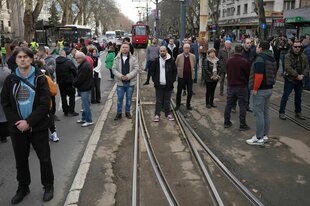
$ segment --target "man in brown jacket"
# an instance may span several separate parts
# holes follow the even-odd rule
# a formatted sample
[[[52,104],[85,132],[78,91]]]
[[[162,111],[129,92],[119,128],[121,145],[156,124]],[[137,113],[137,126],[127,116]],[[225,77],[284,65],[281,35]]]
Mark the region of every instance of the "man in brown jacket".
[[[181,95],[183,87],[187,86],[187,91],[188,91],[187,95],[186,108],[189,110],[193,109],[192,108],[190,104],[192,95],[192,88],[194,76],[195,60],[196,62],[195,55],[190,53],[190,45],[186,43],[185,43],[183,47],[183,53],[179,54],[177,57],[176,62],[177,70],[178,82],[176,100],[176,108],[174,109],[178,110],[180,106],[181,102]]]

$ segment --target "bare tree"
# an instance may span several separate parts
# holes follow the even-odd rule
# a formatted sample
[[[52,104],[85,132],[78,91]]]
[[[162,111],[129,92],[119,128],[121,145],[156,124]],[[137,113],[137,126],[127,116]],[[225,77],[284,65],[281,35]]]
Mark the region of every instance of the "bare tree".
[[[264,4],[263,0],[254,0],[255,6],[254,12],[258,15],[259,23],[257,30],[261,40],[267,40],[267,28],[263,28],[262,29],[262,25],[265,25],[267,27],[265,13]]]
[[[33,0],[25,0],[25,6],[24,21],[23,19],[24,25],[24,39],[29,42],[34,35],[35,29],[35,25],[38,17],[42,9],[43,5],[43,0],[37,0],[37,2],[33,11]]]
[[[71,10],[72,5],[73,1],[74,0],[57,0],[59,3],[63,12],[62,19],[62,20],[61,24],[63,25],[68,24],[70,19],[69,20],[72,11]]]

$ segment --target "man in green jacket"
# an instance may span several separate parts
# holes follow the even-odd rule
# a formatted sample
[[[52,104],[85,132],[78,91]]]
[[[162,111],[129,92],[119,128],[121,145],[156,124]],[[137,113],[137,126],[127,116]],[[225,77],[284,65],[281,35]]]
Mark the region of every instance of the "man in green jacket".
[[[306,120],[305,119],[301,112],[301,100],[304,81],[304,76],[308,75],[309,69],[309,65],[307,61],[307,57],[301,52],[302,43],[298,40],[295,40],[292,47],[291,51],[285,56],[285,71],[284,80],[285,78],[284,86],[283,95],[281,99],[279,114],[279,118],[286,121],[285,110],[286,104],[289,96],[294,88],[295,94],[294,102],[295,106],[295,117],[302,120]]]

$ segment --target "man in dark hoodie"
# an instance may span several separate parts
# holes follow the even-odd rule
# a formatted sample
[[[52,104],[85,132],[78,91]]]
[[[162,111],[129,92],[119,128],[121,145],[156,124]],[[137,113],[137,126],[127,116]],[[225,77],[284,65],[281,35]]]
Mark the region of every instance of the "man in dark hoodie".
[[[27,48],[17,48],[14,52],[16,59],[17,67],[13,74],[9,75],[6,79],[1,92],[1,103],[7,119],[9,123],[9,129],[15,157],[17,173],[18,188],[16,194],[11,201],[12,204],[16,204],[22,201],[26,195],[30,192],[29,187],[31,180],[28,161],[31,144],[37,155],[40,161],[41,179],[42,184],[45,190],[43,197],[43,201],[50,201],[53,197],[54,186],[53,188],[54,178],[49,144],[48,129],[50,126],[49,107],[50,109],[50,93],[48,83],[46,77],[42,72],[31,65],[34,58],[33,52]],[[1,204],[6,205],[6,203]]]
[[[79,64],[78,71],[77,75],[73,82],[73,85],[80,91],[82,103],[82,108],[83,110],[81,119],[76,122],[81,124],[82,127],[87,127],[91,125],[93,125],[91,109],[90,106],[91,91],[94,85],[93,74],[92,69],[91,71],[91,66],[87,60],[86,61],[86,56],[85,54],[81,52],[77,52],[75,56],[76,59]]]
[[[73,86],[73,81],[74,79],[77,75],[77,71],[75,66],[73,62],[67,58],[66,59],[66,54],[64,50],[60,50],[59,54],[60,54],[56,59],[56,74],[57,84],[59,85],[60,95],[61,93],[62,107],[65,116],[76,116],[79,114],[75,112],[75,89]],[[67,100],[67,96],[69,96],[69,106]]]

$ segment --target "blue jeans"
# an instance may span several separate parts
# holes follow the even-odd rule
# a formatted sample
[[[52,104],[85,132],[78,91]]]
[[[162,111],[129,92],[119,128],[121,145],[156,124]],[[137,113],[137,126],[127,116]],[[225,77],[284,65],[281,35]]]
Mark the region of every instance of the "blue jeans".
[[[309,74],[304,77],[305,81],[305,85],[304,88],[308,90],[310,90],[310,73],[307,73]]]
[[[258,90],[257,94],[253,96],[253,91],[251,91],[252,99],[251,97],[252,102],[254,115],[256,120],[256,137],[259,139],[263,138],[265,135],[269,136],[270,123],[269,110],[270,100],[272,93],[272,89],[267,89],[265,90]]]
[[[126,93],[126,101],[125,112],[130,112],[131,105],[133,92],[134,92],[134,86],[130,86],[130,82],[124,82],[122,86],[117,85],[117,94],[118,98],[117,103],[117,113],[122,113],[123,101],[125,93]]]
[[[82,120],[86,122],[92,122],[92,115],[90,107],[91,103],[90,101],[91,95],[91,90],[87,91],[81,91],[80,94],[81,94],[82,106],[83,111],[82,114]]]
[[[302,88],[302,81],[292,82],[288,81],[290,80],[285,79],[284,86],[283,95],[281,99],[280,108],[279,113],[285,113],[286,104],[288,100],[288,98],[294,88],[295,94],[294,100],[295,108],[295,113],[300,113],[301,111],[301,106]]]

